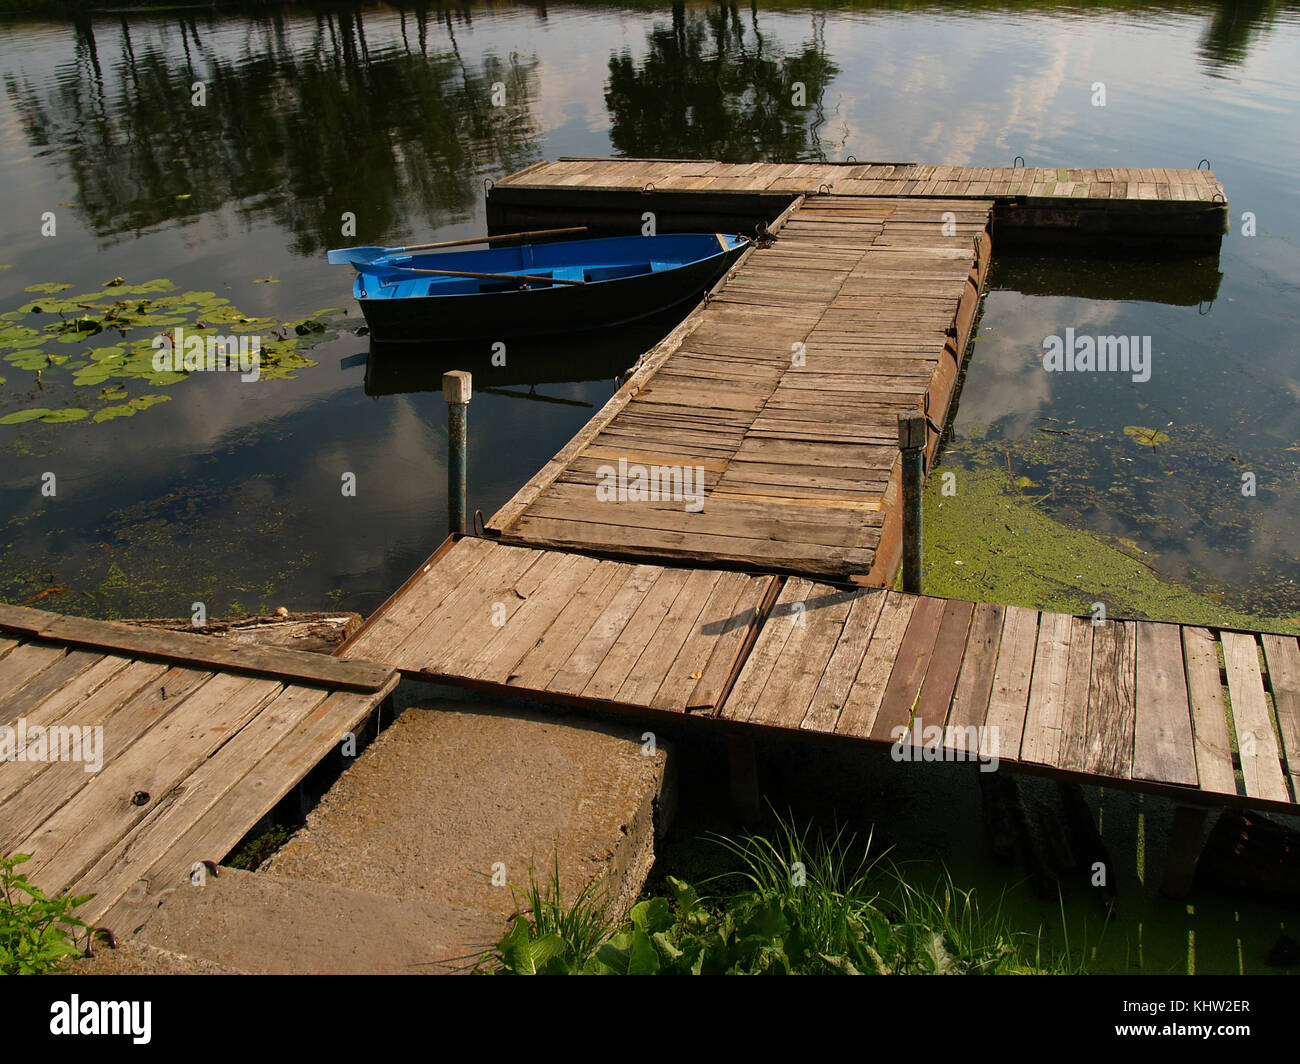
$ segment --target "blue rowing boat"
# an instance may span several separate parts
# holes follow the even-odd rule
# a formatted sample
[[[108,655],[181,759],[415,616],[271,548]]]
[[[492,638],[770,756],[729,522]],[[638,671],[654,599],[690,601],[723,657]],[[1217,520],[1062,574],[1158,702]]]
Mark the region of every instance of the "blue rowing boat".
[[[332,261],[349,261],[357,271],[353,288],[375,343],[425,343],[471,339],[492,339],[573,332],[629,323],[695,299],[719,279],[751,243],[746,237],[710,233],[621,237],[554,242],[470,251],[379,254],[369,258],[331,256]]]

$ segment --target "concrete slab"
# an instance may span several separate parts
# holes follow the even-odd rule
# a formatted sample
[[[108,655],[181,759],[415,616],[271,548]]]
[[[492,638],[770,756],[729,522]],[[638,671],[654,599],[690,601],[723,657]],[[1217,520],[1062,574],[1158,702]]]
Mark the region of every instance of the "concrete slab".
[[[132,941],[126,944],[132,952],[156,960],[163,971],[164,958],[181,955],[200,972],[205,962],[220,969],[259,974],[440,974],[469,970],[506,928],[503,917],[428,900],[388,898],[329,884],[222,868],[218,877],[209,876],[202,888],[188,884],[170,893]]]
[[[77,960],[62,974],[87,975],[232,975],[249,973],[202,958],[159,948],[137,940],[128,940],[111,949],[104,944],[96,944],[94,956]]]
[[[509,887],[492,881],[527,884],[530,866],[544,883],[558,860],[563,896],[570,897],[590,880],[603,881],[612,911],[622,914],[635,899],[653,861],[656,810],[663,822],[672,804],[666,747],[643,743],[644,727],[591,722],[580,716],[499,701],[473,701],[472,697],[423,701],[406,710],[341,777],[308,818],[307,825],[262,867],[268,874],[335,884],[390,897],[436,899],[446,905],[507,916],[517,909]]]

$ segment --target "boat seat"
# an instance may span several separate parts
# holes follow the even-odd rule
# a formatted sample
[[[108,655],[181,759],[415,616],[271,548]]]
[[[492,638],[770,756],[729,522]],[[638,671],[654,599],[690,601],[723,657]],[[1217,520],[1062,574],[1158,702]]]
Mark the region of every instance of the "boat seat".
[[[574,265],[572,266],[563,266],[545,270],[544,272],[558,279],[569,280],[584,280],[584,268],[580,265]]]

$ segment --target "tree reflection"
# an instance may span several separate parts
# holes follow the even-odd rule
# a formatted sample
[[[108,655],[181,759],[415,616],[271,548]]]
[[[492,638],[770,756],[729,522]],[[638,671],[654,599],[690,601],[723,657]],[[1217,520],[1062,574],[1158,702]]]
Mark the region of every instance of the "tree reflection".
[[[519,169],[537,160],[538,127],[530,112],[536,61],[490,54],[468,63],[455,46],[456,17],[447,12],[433,26],[427,5],[402,11],[400,31],[372,44],[360,5],[318,11],[313,22],[274,11],[223,19],[187,13],[141,24],[75,21],[72,66],[38,88],[13,73],[4,79],[33,147],[58,155],[79,188],[78,206],[92,231],[108,239],[230,206],[241,216],[267,217],[291,232],[295,250],[310,255],[339,243],[342,213],[356,213],[358,243],[408,229],[420,218],[430,229],[473,216],[483,174]],[[505,85],[505,106],[493,106],[493,85]],[[231,47],[232,26],[241,28],[239,47]],[[194,102],[198,82],[207,98],[201,107]]]
[[[657,23],[648,35],[648,54],[639,63],[627,52],[610,58],[606,103],[611,116],[611,141],[620,153],[639,156],[700,157],[742,161],[825,159],[818,131],[825,117],[822,106],[825,89],[838,71],[828,55],[819,29],[824,15],[815,16],[813,37],[791,54],[761,31],[757,6],[743,20],[734,3],[689,10],[684,2],[675,2],[668,24]],[[803,86],[802,101],[796,95],[799,84]]]
[[[1201,57],[1210,73],[1217,74],[1232,66],[1245,62],[1250,47],[1273,22],[1278,6],[1275,0],[1223,0],[1211,16],[1199,49]]]

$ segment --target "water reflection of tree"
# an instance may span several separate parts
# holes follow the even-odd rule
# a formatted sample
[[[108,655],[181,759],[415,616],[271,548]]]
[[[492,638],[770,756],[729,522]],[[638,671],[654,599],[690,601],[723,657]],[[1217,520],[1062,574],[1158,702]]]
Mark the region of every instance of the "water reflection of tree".
[[[1278,6],[1276,0],[1222,0],[1210,18],[1199,48],[1200,55],[1211,73],[1221,73],[1225,68],[1243,63],[1251,45],[1275,19]]]
[[[408,230],[419,220],[432,228],[472,214],[483,174],[518,169],[538,159],[538,129],[529,111],[535,62],[489,55],[468,62],[446,41],[455,24],[431,25],[427,6],[405,10],[395,43],[371,44],[360,6],[318,12],[314,24],[276,12],[240,16],[245,31],[237,48],[213,40],[230,24],[188,13],[135,32],[125,18],[114,31],[84,18],[73,24],[75,72],[66,70],[39,88],[11,73],[4,79],[34,149],[58,155],[79,188],[78,204],[90,228],[104,238],[138,232],[172,219],[230,207],[243,216],[268,216],[292,233],[295,248],[306,255],[339,243],[342,212],[356,212],[359,243]],[[192,84],[206,83],[206,106],[192,106]],[[492,106],[492,85],[506,84],[506,107]]]
[[[819,32],[797,52],[789,53],[761,32],[756,7],[743,20],[733,3],[688,11],[684,2],[675,2],[669,24],[657,23],[648,35],[648,54],[638,64],[628,52],[610,58],[606,103],[611,115],[611,140],[617,151],[638,156],[709,157],[727,160],[787,160],[824,158],[817,130],[823,120],[822,102],[825,89],[838,71],[829,58]],[[803,83],[806,103],[800,107],[794,100],[794,83]]]

